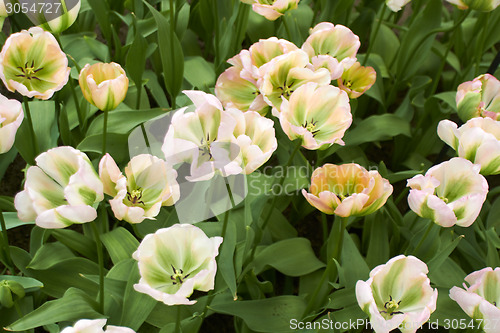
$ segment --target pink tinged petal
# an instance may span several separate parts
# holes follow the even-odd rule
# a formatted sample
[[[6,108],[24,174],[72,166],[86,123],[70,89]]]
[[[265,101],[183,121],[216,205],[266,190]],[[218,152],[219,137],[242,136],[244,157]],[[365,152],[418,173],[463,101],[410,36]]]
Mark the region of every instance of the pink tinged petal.
[[[103,192],[111,196],[116,196],[117,192],[116,186],[119,180],[124,177],[113,158],[107,153],[101,160],[99,164],[99,175],[101,180],[103,184]]]
[[[483,204],[486,199],[486,194],[473,194],[468,196],[465,196],[447,205],[452,208],[458,220],[457,220],[456,224],[463,227],[467,227],[471,225],[476,219],[479,215]]]
[[[340,205],[335,209],[335,214],[344,217],[355,216],[361,213],[365,205],[369,199],[369,196],[363,193],[355,193],[344,199]]]
[[[411,0],[386,0],[386,4],[393,12],[397,12],[401,10],[403,6],[405,6]]]
[[[68,327],[64,329],[61,333],[104,333],[104,332],[103,328],[106,323],[107,319],[99,319],[91,320],[87,319],[83,319],[76,322],[73,327]]]
[[[28,222],[35,221],[37,215],[33,207],[33,203],[26,191],[21,191],[15,196],[14,203],[16,210],[17,210],[19,219],[24,222]]]
[[[456,150],[458,149],[459,139],[460,139],[460,135],[457,129],[457,124],[451,121],[447,120],[443,120],[439,122],[437,130],[438,135],[442,141],[443,141],[451,147]]]
[[[427,198],[427,205],[430,210],[433,211],[434,215],[432,219],[436,223],[444,227],[450,227],[457,223],[457,218],[452,208],[443,201],[434,195],[429,195]]]
[[[162,302],[165,304],[170,306],[175,305],[192,305],[196,303],[196,301],[191,301],[186,297],[181,296],[176,294],[173,295],[164,293],[151,287],[145,283],[134,284],[134,289],[138,292],[146,294],[150,296],[158,301]]]
[[[211,106],[220,110],[224,109],[223,108],[222,105],[218,99],[214,96],[210,94],[205,93],[201,91],[190,90],[190,91],[185,90],[183,92],[194,104],[197,108],[203,107],[207,104]]]
[[[117,326],[108,325],[106,329],[106,333],[136,333],[135,331],[127,327]]]
[[[452,287],[449,295],[451,299],[457,302],[464,312],[472,318],[474,313],[479,306],[484,300],[482,297],[474,293],[466,291],[460,288],[456,287]]]
[[[260,15],[264,16],[267,20],[273,21],[283,15],[283,13],[281,13],[274,9],[272,6],[268,5],[264,5],[256,3],[255,2],[252,6],[253,11]]]
[[[337,59],[327,55],[317,55],[319,56],[314,56],[311,60],[312,65],[314,70],[318,70],[320,68],[325,68],[329,70],[330,74],[330,78],[332,81],[337,79],[341,77],[344,71],[344,67]]]

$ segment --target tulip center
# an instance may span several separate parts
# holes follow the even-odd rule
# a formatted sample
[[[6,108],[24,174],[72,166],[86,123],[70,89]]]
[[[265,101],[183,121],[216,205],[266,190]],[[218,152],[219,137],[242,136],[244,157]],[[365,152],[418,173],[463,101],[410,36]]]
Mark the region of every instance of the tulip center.
[[[35,69],[34,59],[31,64],[31,66],[29,66],[29,62],[25,63],[24,67],[18,66],[17,68],[21,70],[23,74],[19,74],[15,76],[19,77],[23,77],[31,81],[32,79],[41,80],[35,74],[44,68],[41,68]]]
[[[308,131],[312,133],[313,137],[319,132],[319,130],[315,130],[317,122],[318,121],[314,121],[314,119],[311,119],[311,120],[309,123],[306,119],[306,122],[301,126],[303,127]]]
[[[390,298],[384,305],[384,308],[388,311],[381,311],[381,313],[385,313],[391,316],[395,314],[402,314],[402,312],[400,311],[395,311],[399,308],[401,301],[396,302],[395,299],[394,301],[391,295]]]
[[[208,155],[210,160],[214,159],[213,158],[211,151],[211,143],[217,139],[211,140],[210,139],[210,134],[207,134],[207,136],[206,141],[203,137],[200,142],[199,150],[202,156]]]
[[[260,2],[259,0],[260,4],[269,5],[274,5],[272,4],[276,1],[274,0],[260,0]]]
[[[352,84],[353,83],[349,80],[345,81],[343,83],[346,88],[351,88]]]
[[[439,199],[440,199],[446,203],[447,205],[449,201],[446,197],[441,197],[440,195]]]
[[[184,279],[188,278],[190,274],[188,274],[184,275],[182,269],[177,270],[172,264],[171,266],[174,274],[171,275],[170,278],[173,282],[171,282],[175,285],[184,283]]]
[[[131,192],[127,192],[127,198],[133,206],[134,205],[140,204],[145,205],[143,201],[141,199],[143,194],[141,188],[137,188],[139,189],[132,190]]]

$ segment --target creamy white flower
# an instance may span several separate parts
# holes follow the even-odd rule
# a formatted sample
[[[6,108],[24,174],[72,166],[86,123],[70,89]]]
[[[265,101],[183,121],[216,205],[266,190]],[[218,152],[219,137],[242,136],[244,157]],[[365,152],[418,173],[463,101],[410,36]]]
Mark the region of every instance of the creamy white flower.
[[[398,328],[404,333],[414,333],[423,324],[429,320],[431,314],[435,311],[438,293],[437,289],[432,289],[427,275],[428,269],[425,263],[415,257],[401,255],[391,259],[385,264],[375,267],[370,273],[370,278],[366,281],[358,281],[356,285],[356,297],[359,305],[363,311],[369,315],[371,325],[376,333],[388,333],[394,329]]]
[[[390,11],[396,12],[400,11],[406,4],[410,2],[410,0],[386,0],[386,5],[392,10]]]
[[[93,320],[85,319],[81,319],[75,323],[75,325],[71,327],[67,327],[60,332],[63,333],[135,333],[135,331],[127,327],[113,326],[109,325],[105,331],[104,327],[106,324],[107,319],[97,319]]]
[[[0,154],[9,151],[12,147],[14,143],[17,131],[21,124],[24,118],[24,114],[21,103],[18,101],[13,99],[9,99],[4,96],[0,94]]]
[[[133,285],[136,291],[147,294],[157,300],[169,305],[185,304],[189,305],[197,302],[189,299],[194,290],[208,291],[214,288],[214,281],[217,269],[217,264],[215,258],[218,254],[218,249],[223,240],[220,236],[210,238],[199,228],[190,224],[176,224],[171,227],[159,230],[155,233],[146,236],[132,256],[138,262],[141,278],[138,284]]]
[[[103,186],[87,155],[71,147],[57,147],[39,155],[35,160],[37,165],[29,167],[23,191],[17,194],[14,202],[20,219],[27,222],[35,221],[37,225],[43,228],[63,228],[75,223],[84,223],[93,221],[97,216],[96,208],[99,202],[103,200]]]
[[[408,202],[411,209],[419,216],[430,219],[434,222],[444,227],[450,227],[456,224],[463,227],[468,227],[475,221],[480,212],[488,192],[488,184],[485,178],[479,174],[480,166],[476,165],[465,159],[457,157],[430,168],[425,175],[418,175],[408,180],[408,185],[411,189],[408,198]]]

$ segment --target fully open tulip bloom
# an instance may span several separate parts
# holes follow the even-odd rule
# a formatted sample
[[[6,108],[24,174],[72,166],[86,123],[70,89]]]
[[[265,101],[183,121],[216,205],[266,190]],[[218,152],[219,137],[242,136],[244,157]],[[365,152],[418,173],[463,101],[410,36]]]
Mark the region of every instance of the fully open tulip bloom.
[[[449,2],[455,5],[460,9],[465,10],[470,8],[471,9],[479,11],[487,12],[492,11],[497,8],[500,4],[500,0],[446,0]]]
[[[162,147],[167,162],[173,165],[185,162],[190,163],[191,175],[185,178],[190,181],[197,181],[210,180],[216,173],[225,176],[240,174],[242,170],[240,163],[236,160],[240,153],[238,145],[225,138],[219,137],[219,129],[223,126],[234,121],[230,114],[224,111],[221,103],[215,96],[198,91],[183,91],[192,100],[196,108],[195,112],[187,112],[185,107],[174,114]]]
[[[475,117],[488,117],[498,121],[500,114],[500,81],[490,74],[485,74],[479,76],[473,80],[462,83],[458,87],[456,98],[457,107],[459,116],[464,122]]]
[[[79,77],[79,83],[83,94],[87,101],[95,106],[102,111],[109,111],[114,109],[125,99],[128,89],[129,81],[124,70],[119,64],[113,62],[111,63],[97,63],[92,65],[88,64],[81,70]]]
[[[444,120],[439,123],[437,132],[440,138],[457,152],[458,156],[469,160],[475,164],[479,164],[481,168],[480,174],[485,175],[500,174],[500,122],[487,118],[478,117],[470,120],[459,128],[454,122],[448,120]]]
[[[425,263],[415,257],[401,255],[391,259],[385,264],[375,267],[370,273],[370,278],[366,281],[358,281],[356,285],[356,297],[359,305],[363,311],[369,315],[371,325],[376,333],[388,333],[394,329],[399,328],[402,333],[414,333],[423,324],[429,320],[431,314],[435,311],[438,294],[437,289],[432,289],[427,275],[428,269]]]
[[[53,10],[37,11],[28,10],[26,14],[33,24],[42,27],[43,29],[57,34],[62,32],[69,28],[75,21],[78,15],[81,5],[81,0],[53,0],[49,3],[53,4],[52,9]],[[31,1],[31,3],[37,3],[32,1]]]
[[[314,65],[314,57],[322,55],[332,57],[340,64],[342,68],[346,69],[353,65],[356,60],[356,55],[360,45],[359,37],[352,32],[349,28],[341,25],[335,25],[329,22],[323,22],[318,24],[310,30],[310,35],[301,48],[308,54]],[[337,77],[331,79],[337,79]]]
[[[208,291],[214,288],[214,281],[217,269],[217,264],[215,258],[218,254],[218,249],[223,239],[219,237],[208,238],[203,231],[194,225],[186,224],[176,224],[171,227],[159,230],[155,233],[147,235],[132,256],[138,261],[141,278],[138,284],[133,285],[136,291],[147,294],[157,300],[169,305],[185,304],[189,305],[197,302],[187,299],[195,290]]]
[[[392,10],[390,11],[396,12],[400,11],[406,4],[410,2],[410,0],[386,0],[386,5]]]
[[[356,63],[346,70],[338,80],[338,84],[339,88],[346,92],[350,98],[354,99],[359,97],[372,87],[376,80],[376,71],[371,67],[367,67],[361,66],[360,62],[356,62]]]
[[[450,291],[450,298],[456,301],[467,315],[476,320],[480,320],[482,330],[487,333],[495,333],[499,332],[498,321],[500,317],[500,268],[494,268],[488,267],[472,273],[465,277],[465,281],[471,286],[467,287],[464,283],[464,289],[457,287],[453,287]]]
[[[12,147],[14,143],[16,134],[18,129],[22,122],[24,117],[22,106],[20,102],[16,100],[11,100],[0,94],[0,154],[9,151]]]
[[[35,160],[37,165],[28,168],[23,191],[17,194],[14,201],[20,220],[27,222],[35,221],[38,226],[44,228],[63,228],[75,223],[92,222],[97,216],[96,207],[103,198],[103,185],[87,156],[83,153],[71,147],[57,147],[39,155]]]
[[[302,146],[308,149],[325,149],[335,143],[343,145],[342,138],[345,132],[350,126],[352,122],[352,115],[350,111],[349,99],[346,93],[338,88],[330,85],[320,86],[315,83],[307,83],[296,90],[290,97],[289,101],[284,98],[279,116],[280,122],[284,131],[292,141],[298,138],[302,139]]]
[[[55,92],[60,90],[67,83],[70,71],[66,54],[62,52],[57,41],[53,35],[38,27],[32,27],[28,31],[24,30],[9,36],[4,45],[0,54],[0,77],[9,91],[16,91],[25,96],[46,100],[52,97]]]
[[[468,227],[473,223],[479,214],[488,192],[488,184],[485,178],[479,174],[480,166],[476,165],[465,159],[457,157],[430,168],[425,175],[418,175],[408,180],[408,185],[411,189],[408,198],[408,202],[411,209],[418,215],[422,217],[431,219],[435,223],[444,227],[450,227],[456,224],[463,227]]]
[[[326,164],[314,171],[311,180],[310,193],[303,189],[302,193],[309,203],[316,208],[326,214],[335,214],[342,217],[357,216],[362,216],[370,214],[382,207],[393,192],[393,188],[389,181],[381,177],[377,171],[368,171],[357,164],[346,164],[338,166],[331,164]]]
[[[323,85],[328,85],[331,80],[329,71],[325,68],[321,68],[315,71],[309,68],[310,66],[308,55],[301,49],[289,52],[273,59],[259,68],[261,78],[258,82],[261,93],[264,95],[264,100],[273,107],[273,115],[278,116],[281,111],[281,104],[284,99],[288,99],[293,92],[301,86],[309,82],[314,82]]]
[[[291,10],[297,8],[298,4],[300,0],[241,0],[242,2],[253,5],[252,6],[253,11],[263,16],[267,19],[273,21],[283,15],[286,11]]]
[[[97,319],[93,320],[85,319],[81,319],[75,323],[73,327],[67,327],[60,332],[63,333],[122,333],[135,333],[135,331],[127,327],[116,326],[108,325],[105,331],[104,326],[106,325],[107,319]]]
[[[99,174],[104,186],[104,192],[114,198],[109,202],[116,218],[120,220],[124,220],[130,223],[139,223],[146,219],[153,219],[159,214],[161,206],[171,206],[179,199],[180,195],[179,185],[176,182],[177,172],[170,167],[166,162],[154,156],[148,154],[144,154],[133,157],[125,169],[125,175],[122,174],[112,157],[107,153],[101,160],[99,167]]]

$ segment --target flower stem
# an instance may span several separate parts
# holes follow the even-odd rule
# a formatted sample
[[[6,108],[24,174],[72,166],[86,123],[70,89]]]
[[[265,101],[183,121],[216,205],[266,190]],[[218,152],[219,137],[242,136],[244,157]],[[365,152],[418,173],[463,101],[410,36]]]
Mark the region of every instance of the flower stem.
[[[368,48],[363,61],[362,66],[365,66],[368,61],[371,52],[374,44],[375,42],[384,17],[385,12],[387,7],[385,3],[382,3],[382,9],[381,9],[377,24],[375,28],[373,38],[369,43]]]
[[[176,33],[175,32],[175,11],[174,0],[170,0],[169,2],[170,6],[170,11],[169,9],[170,15],[170,46],[172,58],[172,65],[171,67],[172,73],[175,73],[176,64],[175,63],[175,57],[174,38]],[[176,108],[176,95],[172,94],[171,99],[171,108],[174,109]]]
[[[321,214],[322,218],[322,225],[323,239],[323,243],[326,243],[328,239],[328,226],[326,214],[323,213]]]
[[[491,12],[486,12],[484,20],[482,24],[483,28],[480,37],[478,41],[478,47],[476,48],[475,63],[475,75],[476,77],[479,73],[480,65],[483,54],[483,50],[487,35],[488,25],[489,20]]]
[[[98,260],[99,268],[99,312],[104,315],[104,264],[103,249],[100,237],[100,234],[97,226],[96,221],[90,223],[92,227],[94,234],[97,247]]]
[[[15,275],[14,266],[12,263],[11,255],[10,252],[10,248],[8,240],[8,236],[6,226],[5,220],[4,219],[2,210],[0,208],[0,225],[2,229],[2,237],[0,238],[2,241],[2,245],[4,249],[4,251],[6,255],[6,260],[5,265],[9,270],[11,273],[11,275]]]
[[[263,223],[260,228],[257,228],[254,245],[251,254],[249,262],[253,261],[255,254],[257,246],[262,239],[263,233],[267,226],[277,201],[277,195],[275,195],[271,203],[271,206],[265,218]],[[299,150],[301,146],[301,142],[302,141],[298,140],[296,145],[287,162],[283,175],[280,179],[279,184],[279,188],[282,188],[284,183],[287,176],[289,166],[290,166],[293,161],[294,157]],[[258,220],[256,223],[258,224]]]
[[[285,15],[283,15],[282,18],[282,22],[287,34],[288,39],[290,40],[292,37],[288,24],[286,20]]]
[[[109,111],[104,111],[104,119],[102,137],[102,155],[103,157],[106,153],[107,135],[108,112]]]
[[[414,254],[416,254],[419,249],[422,245],[425,239],[426,239],[434,225],[434,222],[430,221],[429,225],[425,233],[413,251]]]
[[[181,305],[177,305],[177,312],[175,328],[175,333],[179,333],[181,332],[180,327],[181,329]]]
[[[330,267],[335,267],[336,272],[336,265],[329,264],[331,255],[327,254],[328,259],[327,261],[327,265],[319,283],[313,293],[302,316],[304,318],[309,314],[313,307],[316,302],[316,300],[321,289],[330,274]],[[336,247],[332,253],[331,258],[337,260],[335,261],[340,262],[340,258],[344,240],[344,235],[348,221],[348,217],[344,217],[340,219],[339,230],[339,240]],[[333,225],[328,241],[329,242],[333,241],[334,229]]]
[[[30,128],[30,134],[33,147],[35,155],[35,157],[38,156],[39,152],[39,148],[36,136],[33,125],[28,99],[27,97],[24,97],[24,102],[27,119],[29,128]]]

